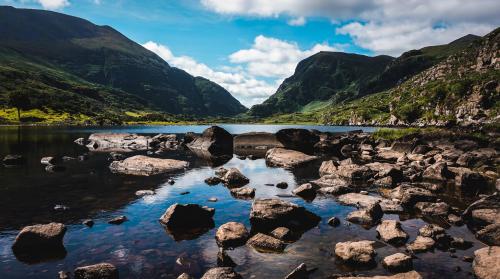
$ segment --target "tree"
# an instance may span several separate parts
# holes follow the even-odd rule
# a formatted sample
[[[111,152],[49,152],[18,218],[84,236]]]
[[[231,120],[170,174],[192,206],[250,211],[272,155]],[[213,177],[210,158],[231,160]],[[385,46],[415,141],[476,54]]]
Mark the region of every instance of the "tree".
[[[17,109],[19,122],[21,119],[20,113],[22,109],[23,110],[29,109],[31,105],[31,100],[27,93],[21,92],[11,92],[8,97],[8,105]]]

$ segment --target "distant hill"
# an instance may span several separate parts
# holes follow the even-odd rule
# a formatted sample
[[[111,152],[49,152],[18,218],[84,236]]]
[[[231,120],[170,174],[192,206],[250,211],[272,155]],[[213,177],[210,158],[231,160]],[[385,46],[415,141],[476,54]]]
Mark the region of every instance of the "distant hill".
[[[23,9],[1,6],[0,11],[0,103],[5,105],[6,94],[14,90],[29,91],[35,104],[43,105],[45,109],[52,109],[89,114],[91,110],[95,115],[101,110],[117,111],[129,109],[164,112],[174,114],[187,114],[195,116],[232,116],[246,111],[245,107],[223,88],[208,80],[194,77],[184,71],[170,66],[158,56],[129,39],[109,26],[97,26],[86,20],[50,11]],[[64,106],[65,99],[70,103],[71,107]]]
[[[406,52],[397,58],[386,56],[369,57],[361,55],[335,52],[321,52],[302,61],[298,65],[293,75],[285,80],[274,95],[261,104],[253,106],[247,113],[253,117],[266,117],[276,114],[317,111],[371,94],[383,91],[393,87],[440,62],[447,57],[464,49],[471,43],[481,38],[473,35],[467,35],[446,45],[432,46]]]

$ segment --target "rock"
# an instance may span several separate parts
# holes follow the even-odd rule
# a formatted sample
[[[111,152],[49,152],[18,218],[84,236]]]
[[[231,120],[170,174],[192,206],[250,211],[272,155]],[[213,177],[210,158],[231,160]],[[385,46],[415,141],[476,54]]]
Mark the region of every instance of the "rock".
[[[306,264],[304,263],[302,263],[297,267],[290,273],[284,278],[286,279],[305,279],[309,278]]]
[[[222,182],[222,179],[218,177],[214,176],[215,177],[210,177],[206,179],[205,180],[204,182],[209,185],[216,185]]]
[[[405,153],[400,152],[391,150],[386,148],[383,148],[379,150],[375,157],[376,160],[384,162],[395,163],[397,160],[405,155]]]
[[[450,246],[454,247],[449,249],[453,249],[455,248],[465,250],[473,246],[473,243],[469,241],[467,241],[462,238],[456,237],[452,237],[450,242]]]
[[[284,182],[280,182],[276,184],[276,187],[280,189],[287,189],[288,187],[288,183]]]
[[[222,167],[219,168],[215,170],[215,175],[220,178],[224,177],[224,176],[229,170]]]
[[[424,145],[423,144],[419,145],[415,146],[415,147],[412,152],[414,154],[425,154],[431,150],[431,149],[428,145]]]
[[[134,134],[124,133],[97,133],[89,136],[89,142],[90,142],[87,146],[90,150],[101,151],[116,151],[139,150],[148,150],[151,137]]]
[[[391,198],[400,200],[403,206],[414,206],[418,202],[432,202],[436,200],[435,195],[430,192],[430,191],[407,184],[402,185],[397,187],[392,190],[389,194]]]
[[[143,196],[154,195],[154,191],[150,190],[138,190],[140,191],[136,191],[135,194],[137,196],[141,197]]]
[[[473,267],[474,275],[479,279],[497,279],[500,273],[500,246],[491,246],[489,247],[485,247],[475,251],[474,254],[474,260],[472,265]]]
[[[459,226],[463,224],[462,218],[461,217],[454,214],[449,214],[447,218],[448,222],[455,225]]]
[[[175,134],[159,134],[151,138],[149,145],[152,148],[156,148],[160,147],[166,149],[172,148],[173,147],[178,144],[177,135]]]
[[[192,277],[188,274],[187,273],[183,273],[176,278],[178,279],[194,279],[194,277]]]
[[[395,220],[383,220],[377,227],[376,229],[381,240],[385,242],[397,245],[404,244],[408,240],[409,236],[401,227],[401,223]]]
[[[66,211],[70,209],[68,206],[62,205],[55,205],[54,208],[55,211]]]
[[[482,228],[485,226],[496,223],[500,220],[500,196],[497,192],[495,194],[485,197],[473,203],[463,212],[462,217],[463,219],[472,229],[477,230]]]
[[[455,176],[455,183],[461,190],[466,191],[477,193],[475,192],[483,191],[487,189],[489,183],[487,177],[478,172],[465,168],[454,168],[455,170],[460,169]]]
[[[41,164],[44,165],[54,165],[59,162],[58,161],[56,158],[52,157],[45,157],[41,158]]]
[[[413,253],[418,253],[425,252],[433,248],[435,244],[435,242],[432,238],[428,237],[421,236],[419,235],[414,242],[411,243],[406,246],[408,250],[412,252]]]
[[[74,139],[74,143],[79,144],[77,145],[81,145],[83,146],[87,144],[87,141],[83,138],[79,138],[75,140]]]
[[[70,279],[70,273],[65,271],[60,271],[58,272],[59,276],[59,279]]]
[[[3,159],[3,164],[7,166],[14,166],[23,165],[25,162],[26,164],[26,159],[21,155],[6,155]]]
[[[344,179],[339,177],[339,176],[335,174],[333,175],[327,175],[323,176],[316,180],[310,182],[310,183],[322,188],[330,187],[334,187],[341,186],[339,187],[349,188],[349,183]]]
[[[274,148],[267,151],[265,158],[268,165],[286,168],[294,168],[305,165],[312,162],[316,161],[319,157],[307,155],[298,151],[280,148]]]
[[[336,173],[341,177],[346,179],[350,181],[365,181],[373,177],[374,173],[371,169],[365,166],[360,166],[355,164],[352,164],[348,165],[339,165],[339,166]]]
[[[287,228],[285,227],[279,227],[275,229],[269,234],[274,237],[281,240],[286,241],[290,241],[294,239],[293,233]]]
[[[257,250],[261,252],[281,252],[285,249],[286,245],[284,242],[279,239],[275,238],[271,236],[260,233],[258,233],[252,237],[248,240],[247,244],[253,247]]]
[[[363,209],[352,212],[347,216],[347,220],[354,223],[370,226],[376,223],[382,218],[383,214],[383,212],[379,202],[375,202],[370,204]]]
[[[249,179],[245,176],[236,168],[230,168],[224,175],[221,180],[229,187],[236,187],[245,185],[249,183]]]
[[[42,224],[24,227],[18,234],[14,241],[12,248],[15,251],[29,251],[41,249],[48,249],[59,248],[63,247],[63,239],[67,229],[64,224],[58,223],[51,223],[47,224]]]
[[[101,264],[89,265],[90,266],[77,267],[74,271],[74,278],[77,279],[119,279],[119,274],[118,269],[114,265],[107,263],[99,263]]]
[[[215,212],[215,209],[201,206],[196,204],[180,204],[176,203],[176,204],[171,205],[161,217],[159,222],[165,225],[174,229],[179,228],[188,228],[205,227],[209,227],[213,226],[213,220],[212,218]]]
[[[122,154],[117,152],[110,152],[109,157],[110,155],[111,160],[116,161],[124,160],[126,158],[125,155]]]
[[[445,229],[437,225],[432,224],[428,224],[426,225],[425,225],[419,229],[419,235],[426,237],[430,237],[431,238],[436,239],[441,235],[447,234],[446,233]]]
[[[65,171],[67,169],[63,166],[55,165],[47,165],[45,168],[46,171],[50,173],[61,172]]]
[[[397,253],[392,255],[391,255],[384,258],[382,262],[383,266],[389,270],[393,272],[402,272],[411,270],[413,268],[412,259],[411,257],[402,253]]]
[[[335,227],[339,225],[340,225],[340,219],[336,217],[332,217],[328,220],[328,224],[331,226]]]
[[[126,216],[119,216],[117,217],[116,217],[108,221],[109,225],[110,224],[118,225],[123,223],[128,220]]]
[[[470,167],[474,167],[483,165],[487,165],[493,162],[495,157],[496,159],[498,156],[496,150],[492,148],[483,148],[461,154],[455,162],[460,166]]]
[[[82,224],[88,227],[92,227],[94,225],[94,221],[91,219],[87,219],[83,221]]]
[[[220,267],[234,267],[237,265],[227,253],[225,250],[221,249],[220,249],[217,255],[217,266]]]
[[[301,185],[292,191],[293,194],[303,198],[307,200],[312,199],[316,196],[316,191],[317,187],[314,186],[310,183],[306,183]]]
[[[450,206],[447,204],[443,202],[436,203],[426,202],[418,202],[415,204],[415,208],[417,208],[423,215],[436,216],[446,216],[450,210]]]
[[[227,267],[219,267],[215,268],[212,268],[207,271],[201,278],[202,279],[242,279],[242,276],[234,271],[233,268]]]
[[[403,210],[400,205],[396,202],[390,200],[372,196],[355,193],[347,193],[349,194],[344,194],[338,197],[338,201],[343,204],[364,207],[366,207],[374,203],[379,202],[382,209],[385,213],[394,212],[402,212]]]
[[[319,142],[320,139],[318,135],[314,133],[309,130],[301,129],[296,129],[293,128],[289,129],[283,129],[277,132],[276,135],[277,140],[287,149],[295,150],[303,152],[311,152],[313,149],[315,144]]]
[[[381,178],[374,181],[373,184],[373,185],[385,188],[391,188],[396,184],[390,176],[386,176],[386,177]]]
[[[339,277],[336,279],[421,279],[423,278],[420,274],[415,271],[410,271],[410,272],[394,274],[394,275],[387,276],[383,276],[363,277],[357,277],[359,276],[353,277]]]
[[[140,155],[135,155],[137,156],[130,157],[122,161],[115,161],[111,163],[110,168],[112,172],[135,175],[143,176],[147,176],[154,175],[182,170],[188,167],[189,163],[185,161],[176,160],[170,159],[166,159],[154,158],[146,156]]]
[[[338,163],[332,160],[327,160],[329,161],[323,161],[320,167],[319,172],[320,176],[335,174],[337,170]]]
[[[415,141],[408,141],[410,142],[404,141],[396,141],[392,144],[391,149],[391,150],[403,153],[411,153],[414,149],[416,145]]]
[[[478,239],[489,245],[496,246],[500,246],[500,223],[496,223],[484,227],[484,228],[478,231],[477,230],[476,236]]]
[[[244,224],[235,222],[229,222],[220,226],[217,231],[215,236],[217,244],[221,247],[227,248],[228,247],[235,247],[243,245],[247,240],[249,236],[249,233],[246,228]]]
[[[233,196],[237,198],[244,199],[251,199],[255,197],[255,193],[256,189],[255,188],[245,187],[241,187],[243,188],[239,188],[231,189],[230,191],[232,195]]]
[[[201,136],[195,139],[191,142],[187,144],[188,148],[192,150],[206,151],[212,154],[233,154],[233,136],[225,130],[217,126],[213,126],[206,129]]]
[[[183,138],[182,140],[182,144],[186,145],[192,142],[198,137],[195,133],[191,132],[186,132],[188,133],[185,133]]]
[[[306,210],[305,208],[292,203],[286,202],[279,199],[258,199],[253,202],[250,214],[250,223],[256,228],[272,230],[273,229],[281,226],[293,229],[301,229],[306,230],[317,225],[321,218],[313,213]]]
[[[336,256],[346,262],[356,264],[368,264],[373,262],[376,253],[373,247],[374,241],[369,241],[366,240],[354,242],[350,241],[344,242],[338,242],[335,246],[335,252]]]
[[[425,169],[422,175],[423,179],[439,181],[444,181],[448,178],[450,177],[450,173],[445,162],[438,162],[434,164]]]
[[[377,178],[391,177],[393,183],[398,183],[402,181],[403,179],[403,173],[400,167],[396,165],[388,163],[373,162],[375,163],[366,164],[365,166],[369,168],[371,170],[377,173]]]
[[[351,192],[353,191],[353,189],[347,186],[339,185],[335,185],[337,186],[332,186],[320,188],[317,191],[320,193],[324,195],[339,195]],[[314,183],[317,185],[319,185],[315,183],[318,181],[314,181],[310,183]]]
[[[283,144],[278,141],[275,134],[263,132],[251,132],[247,133],[243,133],[235,136],[233,141],[235,149],[263,149],[261,148],[269,149],[277,147],[284,147]]]

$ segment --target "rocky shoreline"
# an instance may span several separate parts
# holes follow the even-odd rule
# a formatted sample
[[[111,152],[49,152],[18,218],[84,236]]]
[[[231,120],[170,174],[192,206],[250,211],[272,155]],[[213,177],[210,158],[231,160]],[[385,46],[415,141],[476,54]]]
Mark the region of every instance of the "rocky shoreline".
[[[123,175],[146,176],[185,171],[190,167],[187,161],[157,158],[171,150],[186,148],[202,158],[220,166],[235,153],[250,159],[264,159],[267,165],[291,170],[304,167],[317,168],[320,177],[298,186],[291,193],[305,200],[314,200],[318,195],[358,208],[347,216],[347,223],[368,228],[376,227],[377,239],[386,244],[401,248],[401,252],[385,257],[380,263],[374,262],[378,247],[372,239],[356,240],[334,243],[334,253],[339,261],[364,269],[380,264],[394,274],[390,276],[360,277],[355,278],[424,278],[413,269],[412,261],[420,254],[437,249],[451,253],[458,249],[469,249],[473,243],[447,232],[447,226],[466,225],[475,236],[489,247],[477,249],[474,258],[460,259],[471,263],[476,278],[497,278],[500,264],[500,183],[498,171],[500,159],[495,141],[447,137],[429,134],[414,134],[395,140],[375,139],[373,135],[359,131],[337,134],[301,129],[283,129],[276,133],[250,133],[234,136],[216,125],[197,135],[188,132],[183,138],[173,135],[144,136],[133,134],[94,134],[87,138],[76,139],[75,144],[88,146],[89,151],[110,153],[110,170]],[[217,229],[216,238],[219,249],[220,267],[208,269],[202,278],[242,278],[234,269],[234,263],[224,250],[246,245],[261,253],[282,253],[290,243],[299,241],[303,233],[318,225],[322,218],[303,207],[279,198],[254,198],[257,189],[248,186],[252,179],[235,168],[216,168],[213,177],[207,177],[206,184],[223,184],[234,198],[253,200],[249,217],[251,228],[237,222],[227,222]],[[17,258],[33,262],[44,260],[44,252],[57,252],[59,258],[66,253],[63,242],[66,228],[61,222],[24,227],[11,246]],[[213,216],[218,213],[212,208],[195,204],[175,204],[166,209],[165,214],[159,217],[159,222],[174,239],[194,239],[214,227]],[[430,223],[420,228],[416,239],[412,243],[398,220],[385,219],[387,214],[414,214],[425,217]],[[76,268],[73,272],[74,278],[118,278],[118,269],[108,262]],[[64,159],[45,157],[40,159],[48,171],[64,171]],[[465,210],[449,204],[439,196],[446,191],[461,197],[467,204]],[[285,278],[307,278],[315,271],[302,263]],[[9,154],[2,162],[6,165],[24,164],[23,157]],[[108,222],[118,225],[127,221],[126,215]],[[336,226],[341,222],[333,216],[327,223]],[[131,151],[145,151],[146,155],[127,155]],[[330,278],[354,278],[349,274],[340,274]],[[62,272],[59,278],[69,278],[68,272]],[[194,278],[187,274],[182,274],[177,278]],[[144,191],[139,195],[149,195]]]

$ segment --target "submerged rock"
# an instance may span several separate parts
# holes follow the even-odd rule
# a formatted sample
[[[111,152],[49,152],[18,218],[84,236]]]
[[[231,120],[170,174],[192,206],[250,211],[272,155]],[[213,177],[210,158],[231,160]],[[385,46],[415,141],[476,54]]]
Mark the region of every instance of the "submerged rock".
[[[247,244],[253,247],[257,250],[261,252],[281,252],[285,249],[286,245],[282,240],[273,237],[262,233],[258,233],[252,237],[248,240]]]
[[[107,263],[102,263],[98,264],[92,265],[87,266],[79,267],[74,270],[74,278],[77,279],[118,279],[119,277],[118,269],[114,265]]]
[[[415,271],[410,271],[410,272],[394,274],[395,275],[381,276],[365,277],[361,276],[360,278],[359,276],[353,277],[339,277],[336,279],[421,279],[423,278],[420,274]]]
[[[267,164],[274,166],[286,168],[292,168],[299,167],[317,160],[319,157],[308,155],[298,151],[281,148],[274,148],[267,151],[265,156]]]
[[[356,264],[368,264],[373,262],[376,253],[373,247],[374,241],[363,240],[365,241],[360,241],[354,242],[350,241],[344,242],[338,242],[335,246],[335,252],[336,256],[346,262]]]
[[[377,227],[376,229],[381,240],[393,244],[400,245],[405,243],[410,236],[401,228],[401,223],[395,220],[383,220]]]
[[[479,279],[497,279],[500,273],[500,246],[491,246],[489,247],[485,247],[475,251],[474,254],[474,260],[472,265],[473,267],[474,275]]]
[[[195,150],[206,151],[210,153],[215,155],[222,154],[233,154],[233,136],[223,128],[216,126],[212,126],[204,131],[200,137],[198,137],[189,143],[187,145],[189,149]]]
[[[188,167],[189,163],[185,161],[176,160],[170,159],[163,159],[150,157],[141,155],[130,157],[122,161],[115,161],[111,163],[110,168],[113,172],[135,175],[143,176],[147,176],[154,175],[182,170]]]
[[[413,268],[412,259],[411,257],[402,253],[398,253],[391,255],[384,258],[382,262],[383,266],[389,270],[395,272],[409,271]]]
[[[291,228],[306,230],[317,225],[321,218],[313,213],[298,205],[278,199],[258,199],[253,202],[250,214],[250,222],[255,228],[272,230],[273,229],[281,226]]]
[[[227,267],[215,267],[217,268],[212,268],[207,271],[201,278],[202,279],[242,279],[242,276],[234,271],[233,268]]]
[[[244,224],[235,222],[229,222],[220,226],[217,231],[215,236],[217,244],[222,247],[236,247],[245,244],[245,243],[249,237],[249,233],[246,228]]]

